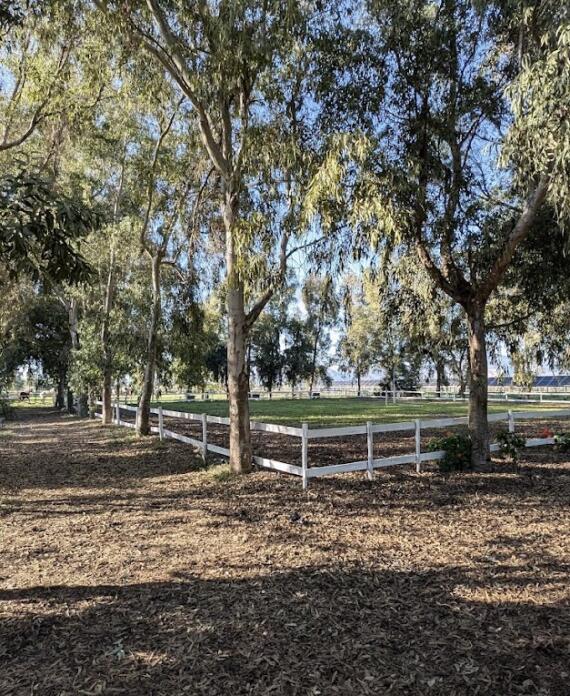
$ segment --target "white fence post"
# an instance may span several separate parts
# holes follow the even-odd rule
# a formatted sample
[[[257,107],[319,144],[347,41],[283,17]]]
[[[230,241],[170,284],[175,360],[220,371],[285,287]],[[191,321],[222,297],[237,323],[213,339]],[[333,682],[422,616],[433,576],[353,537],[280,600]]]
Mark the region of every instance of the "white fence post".
[[[416,458],[416,472],[421,474],[421,423],[419,419],[415,419],[415,436]]]
[[[120,406],[118,400],[116,403],[116,424],[119,425],[120,425]]]
[[[159,405],[158,408],[158,421],[159,433],[159,437],[161,441],[164,440],[164,427],[163,414],[163,410],[161,405]]]
[[[514,414],[512,410],[508,410],[508,429],[510,433],[514,433],[515,429],[515,419]]]
[[[207,459],[207,414],[203,413],[201,418],[202,422],[202,456],[205,463]]]
[[[385,394],[385,404],[387,407],[388,403],[388,392],[386,389]]]
[[[306,490],[308,485],[308,425],[305,421],[302,425],[302,476],[303,490]]]
[[[374,479],[373,462],[373,441],[372,422],[368,421],[367,424],[367,475],[368,479],[372,481]]]

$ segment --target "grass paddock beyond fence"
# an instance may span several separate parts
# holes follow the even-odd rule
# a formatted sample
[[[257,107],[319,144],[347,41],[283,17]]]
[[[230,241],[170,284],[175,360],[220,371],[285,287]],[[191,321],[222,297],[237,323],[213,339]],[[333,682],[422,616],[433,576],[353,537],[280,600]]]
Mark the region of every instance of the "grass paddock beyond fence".
[[[261,401],[249,400],[251,419],[282,425],[298,426],[304,421],[311,427],[330,427],[362,424],[368,421],[378,424],[429,418],[458,417],[466,416],[468,412],[468,402],[432,401],[404,401],[386,404],[380,399],[343,397],[310,400],[286,399]],[[228,418],[228,401],[169,401],[162,404],[168,409]],[[545,404],[518,402],[489,402],[489,414],[504,412],[510,409],[514,411],[529,410],[544,410],[546,418],[549,410],[555,410],[561,407],[554,403]],[[151,406],[158,407],[162,403],[156,400]]]

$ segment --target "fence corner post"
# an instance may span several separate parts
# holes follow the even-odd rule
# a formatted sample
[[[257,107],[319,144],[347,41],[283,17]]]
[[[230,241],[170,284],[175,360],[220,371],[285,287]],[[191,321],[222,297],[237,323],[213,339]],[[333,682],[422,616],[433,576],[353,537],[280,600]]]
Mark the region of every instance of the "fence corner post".
[[[302,424],[302,476],[303,490],[306,490],[308,486],[308,425],[305,421]]]
[[[511,409],[508,412],[508,429],[511,434],[515,431],[515,420],[514,413]]]
[[[159,405],[158,408],[158,421],[159,433],[159,437],[161,441],[164,440],[164,429],[163,414],[163,410],[161,405]]]
[[[367,476],[370,481],[374,480],[373,459],[373,439],[372,422],[368,421],[366,425],[367,429]]]
[[[207,460],[207,414],[203,413],[201,418],[202,424],[202,457],[205,464]]]
[[[416,463],[416,472],[421,474],[421,423],[420,419],[415,419],[415,431]]]

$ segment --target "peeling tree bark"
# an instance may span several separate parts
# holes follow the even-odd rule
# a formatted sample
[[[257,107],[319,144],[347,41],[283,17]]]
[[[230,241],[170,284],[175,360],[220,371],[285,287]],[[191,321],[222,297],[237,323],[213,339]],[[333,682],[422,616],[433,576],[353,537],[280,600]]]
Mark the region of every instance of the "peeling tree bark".
[[[110,262],[106,288],[103,320],[101,334],[101,346],[103,362],[102,419],[103,426],[112,424],[112,355],[110,343],[110,315],[114,299],[115,283],[115,251],[112,247],[110,254]]]
[[[137,419],[137,432],[141,435],[150,435],[150,407],[155,379],[157,355],[157,337],[161,311],[161,263],[162,259],[159,252],[151,257],[153,296],[147,346],[147,353],[143,384]]]
[[[246,360],[247,340],[247,318],[245,309],[244,286],[239,276],[235,236],[236,206],[236,197],[228,190],[224,196],[223,215],[226,237],[227,299],[228,321],[228,342],[227,347],[228,369],[228,385],[230,432],[230,469],[237,473],[246,473],[251,470],[252,458],[248,397],[249,391],[249,377]]]

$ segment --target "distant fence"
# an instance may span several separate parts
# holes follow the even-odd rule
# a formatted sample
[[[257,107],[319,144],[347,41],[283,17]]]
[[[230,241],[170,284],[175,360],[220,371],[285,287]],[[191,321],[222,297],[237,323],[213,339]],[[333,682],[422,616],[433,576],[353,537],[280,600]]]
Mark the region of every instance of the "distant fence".
[[[342,473],[364,471],[372,481],[375,469],[400,465],[413,464],[419,474],[424,462],[442,460],[446,451],[421,452],[421,429],[432,430],[468,424],[467,417],[419,420],[384,424],[367,423],[360,425],[331,428],[309,428],[308,423],[302,423],[302,428],[250,421],[251,430],[290,436],[301,440],[301,466],[253,455],[253,462],[260,467],[291,474],[302,478],[303,489],[307,488],[310,479]],[[169,410],[159,407],[151,409],[151,414],[158,416],[158,426],[152,426],[151,431],[159,435],[160,439],[170,438],[199,448],[205,460],[208,451],[229,458],[229,449],[208,442],[208,423],[229,426],[229,418]],[[308,440],[355,436],[366,435],[367,443],[367,459],[345,463],[322,466],[310,466],[308,458]],[[374,436],[379,433],[413,432],[415,437],[415,451],[409,454],[378,458],[374,458]],[[515,432],[515,420],[525,420],[570,417],[570,409],[547,411],[512,411],[489,415],[488,423],[505,422],[510,432]],[[197,439],[164,428],[164,417],[169,417],[201,422],[202,438]],[[114,424],[135,429],[135,423],[121,419],[121,410],[137,413],[138,407],[114,404]],[[553,437],[526,439],[526,447],[552,445],[555,441]],[[495,443],[490,446],[492,451],[498,451],[499,445]]]
[[[54,397],[54,392],[49,390],[37,391],[32,391],[22,390],[19,392],[11,392],[0,394],[0,397],[5,398],[9,401],[16,402],[25,401],[29,401],[33,403],[39,403],[43,404],[47,401],[53,401]]]
[[[248,399],[255,401],[294,399],[360,398],[373,399],[389,404],[403,401],[430,400],[466,401],[469,397],[469,392],[460,393],[455,389],[447,388],[439,392],[433,389],[426,388],[419,390],[386,390],[379,387],[371,387],[367,386],[359,391],[355,388],[349,387],[333,387],[317,388],[311,391],[304,389],[280,389],[270,392],[261,388],[251,388]],[[488,401],[502,401],[538,403],[555,403],[559,401],[570,401],[570,392],[564,391],[543,391],[525,392],[512,390],[508,391],[502,391],[497,387],[491,387],[488,393]],[[167,403],[171,401],[194,401],[227,400],[227,392],[214,389],[202,392],[166,392],[156,399]],[[124,395],[125,403],[133,399],[133,395]]]

